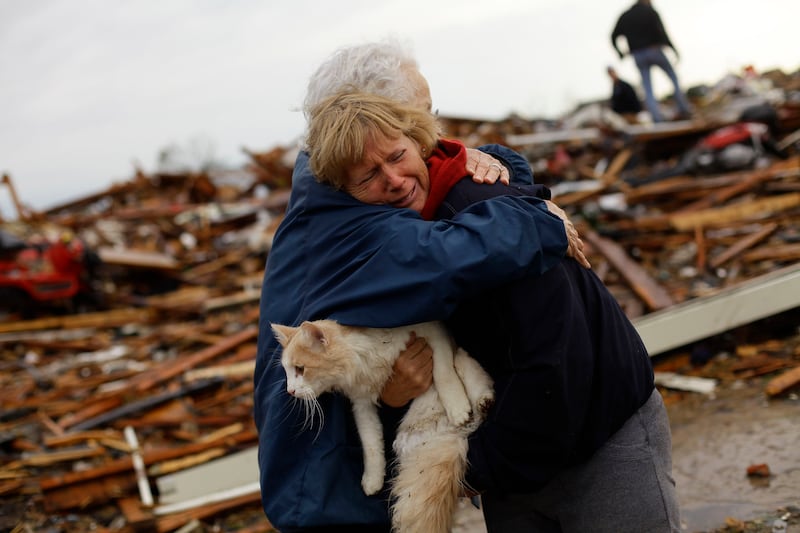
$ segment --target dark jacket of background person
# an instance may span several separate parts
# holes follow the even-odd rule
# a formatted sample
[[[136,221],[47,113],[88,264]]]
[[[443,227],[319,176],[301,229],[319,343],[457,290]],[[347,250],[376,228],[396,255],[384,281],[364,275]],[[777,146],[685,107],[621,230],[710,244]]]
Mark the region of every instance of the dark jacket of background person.
[[[617,43],[619,37],[624,36],[627,40],[629,52],[634,52],[652,46],[667,46],[675,50],[658,14],[648,3],[637,2],[620,16],[612,33],[611,38],[612,44],[621,59],[624,55],[620,50]]]
[[[476,297],[480,292],[525,275],[540,273],[559,263],[567,248],[563,221],[549,212],[540,198],[504,197],[474,204],[451,221],[426,222],[413,210],[363,204],[347,194],[316,182],[308,168],[308,155],[303,153],[297,159],[290,202],[269,254],[261,295],[257,360],[255,372],[254,415],[259,434],[259,459],[262,501],[268,520],[283,533],[315,526],[343,525],[352,531],[355,524],[389,528],[387,493],[366,497],[359,482],[363,471],[361,447],[347,398],[336,394],[325,394],[319,399],[325,415],[323,426],[317,418],[312,429],[303,426],[304,412],[286,392],[286,377],[279,363],[280,349],[270,330],[270,322],[297,325],[303,320],[332,318],[346,324],[376,327],[390,327],[448,317],[462,298]],[[506,147],[484,148],[506,164],[512,175],[518,170],[528,173],[521,178],[531,182],[530,168],[523,158]]]
[[[635,89],[628,83],[621,79],[617,78],[613,83],[610,104],[612,110],[622,115],[639,113],[642,109],[641,103]]]
[[[537,490],[564,468],[586,460],[647,401],[655,387],[651,361],[639,335],[615,299],[592,270],[580,266],[574,259],[565,258],[542,275],[531,274],[463,303],[447,323],[458,344],[479,361],[495,380],[496,401],[486,420],[470,438],[468,457],[470,466],[468,480],[474,489],[504,492],[527,493]],[[539,194],[526,186],[480,185],[463,178],[454,186],[437,212],[436,219],[449,218],[476,202],[502,194]]]

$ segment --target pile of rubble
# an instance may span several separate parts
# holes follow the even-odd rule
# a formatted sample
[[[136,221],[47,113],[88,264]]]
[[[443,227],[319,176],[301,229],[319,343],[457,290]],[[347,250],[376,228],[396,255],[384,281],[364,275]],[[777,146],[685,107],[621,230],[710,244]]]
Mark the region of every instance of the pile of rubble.
[[[1,220],[0,229],[39,262],[45,249],[81,243],[71,265],[85,298],[34,298],[18,284],[10,289],[26,306],[0,302],[0,520],[0,530],[25,531],[217,531],[271,531],[261,511],[253,451],[257,441],[252,415],[253,374],[261,278],[271,241],[288,199],[296,147],[279,147],[263,152],[250,151],[248,167],[222,173],[137,174],[129,181],[36,214],[16,200],[9,176],[4,179],[17,204],[17,220]],[[587,242],[593,267],[634,320],[681,307],[776,272],[800,273],[800,75],[774,72],[757,77],[734,77],[692,92],[697,114],[691,121],[622,125],[587,105],[559,122],[512,117],[494,122],[442,117],[446,133],[472,146],[499,141],[527,156],[538,180],[552,187],[555,201],[567,210]],[[764,392],[780,396],[800,383],[800,350],[795,342],[782,351],[772,344],[768,354],[758,346],[743,368],[753,376],[771,376]],[[1,274],[21,271],[12,254],[1,257],[11,266]],[[669,368],[700,374],[696,360],[689,366]],[[768,309],[763,316],[794,309]],[[750,127],[742,134],[742,117]]]

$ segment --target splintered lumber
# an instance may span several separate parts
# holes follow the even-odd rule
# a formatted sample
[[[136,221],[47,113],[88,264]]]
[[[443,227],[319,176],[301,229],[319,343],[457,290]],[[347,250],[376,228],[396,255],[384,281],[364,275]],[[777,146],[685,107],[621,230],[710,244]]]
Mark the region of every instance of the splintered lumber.
[[[234,509],[259,502],[261,498],[260,491],[252,487],[248,487],[241,490],[242,494],[238,494],[234,491],[228,491],[228,493],[220,495],[220,497],[228,497],[219,501],[213,501],[203,504],[198,507],[180,512],[159,517],[156,521],[155,526],[155,531],[162,533],[170,532],[193,520],[206,518],[230,509]],[[270,531],[271,527],[265,530]],[[135,528],[137,524],[133,524]]]
[[[10,196],[17,212],[18,219],[23,221],[35,218],[36,214],[31,212],[25,208],[19,199],[16,189],[9,174],[3,174],[1,183],[7,186]],[[0,223],[4,220],[0,217]]]
[[[677,213],[669,216],[669,220],[673,227],[680,231],[687,231],[692,230],[697,226],[722,226],[735,222],[752,218],[757,216],[768,215],[787,210],[800,206],[800,193],[789,193],[717,208],[713,208],[687,213]]]
[[[5,333],[38,330],[55,329],[65,329],[95,327],[107,328],[124,326],[133,323],[149,323],[156,319],[156,311],[152,309],[126,308],[128,309],[117,309],[104,312],[89,313],[59,317],[51,317],[33,320],[4,323],[0,323],[0,333]]]
[[[124,431],[126,441],[131,448],[131,456],[142,503],[146,507],[152,506],[154,502],[143,460],[141,454],[141,450],[135,430],[130,426],[125,426]]]
[[[25,485],[25,481],[21,479],[5,481],[0,482],[0,496],[2,496],[15,493],[21,489]]]
[[[82,409],[68,413],[58,421],[58,426],[65,430],[71,427],[77,429],[88,429],[94,426],[83,426],[87,421],[94,420],[102,414],[112,410],[120,406],[124,400],[121,397],[115,396],[105,398],[101,398],[92,402]]]
[[[66,472],[52,477],[40,479],[39,484],[44,496],[43,501],[48,512],[87,507],[103,503],[136,490],[137,483],[133,468],[133,461],[129,455],[122,458],[110,461],[98,467],[80,471]],[[166,448],[143,451],[142,458],[145,465],[152,465],[159,462],[172,460],[219,446],[222,442],[229,448],[239,444],[254,442],[257,438],[255,431],[247,430],[236,435],[212,442],[200,442],[172,448]]]
[[[186,469],[197,465],[202,464],[214,459],[224,456],[227,451],[223,448],[212,448],[212,449],[196,454],[189,455],[172,461],[165,461],[154,466],[148,469],[147,474],[155,477]]]
[[[137,380],[136,389],[141,392],[147,390],[156,384],[170,379],[184,372],[220,355],[241,344],[257,337],[258,333],[258,327],[252,326],[244,329],[236,334],[192,355],[182,357],[174,362],[167,364],[141,375],[141,379]]]
[[[765,388],[765,391],[768,396],[776,396],[796,386],[800,385],[800,365],[774,378],[768,382]]]
[[[206,300],[203,304],[203,310],[207,312],[216,310],[227,307],[236,306],[258,301],[260,299],[261,293],[260,289],[247,289],[242,291],[221,297],[213,298]]]
[[[557,203],[562,206],[570,205],[582,202],[599,194],[615,183],[619,179],[619,174],[632,155],[632,149],[626,148],[617,154],[606,171],[600,178],[598,187],[587,191],[579,191],[569,194],[558,196]]]
[[[137,482],[130,463],[129,459],[129,471],[111,474],[89,481],[45,491],[45,496],[43,500],[45,512],[56,512],[71,509],[82,509],[102,504],[126,494],[134,492],[137,486]]]
[[[674,301],[668,292],[660,285],[637,263],[630,259],[622,247],[590,230],[583,233],[584,237],[589,242],[619,271],[629,284],[634,292],[643,300],[650,310],[659,310],[673,305]]]
[[[724,252],[712,259],[708,264],[713,268],[718,267],[765,239],[775,231],[779,227],[775,222],[767,225],[760,230],[752,234],[745,237],[729,248]]]
[[[654,375],[655,384],[665,387],[675,389],[701,393],[706,394],[711,394],[715,391],[717,383],[716,379],[705,378],[694,376],[686,376],[671,372],[658,371]]]
[[[97,250],[98,255],[104,264],[111,265],[146,268],[164,270],[178,270],[182,267],[181,263],[176,260],[172,257],[165,254],[138,250],[122,250],[106,247],[102,247]]]
[[[216,378],[211,378],[206,380],[195,382],[187,385],[178,390],[168,392],[129,403],[117,409],[105,413],[73,425],[73,429],[77,431],[90,429],[128,415],[139,413],[144,410],[176,398],[184,396],[217,385],[222,382],[222,379]]]
[[[748,262],[767,260],[796,261],[800,260],[800,243],[791,243],[793,244],[765,246],[746,252],[742,255],[742,259]]]
[[[8,464],[5,468],[12,469],[28,466],[35,466],[39,467],[46,466],[62,462],[72,461],[105,455],[107,452],[103,447],[97,446],[92,446],[78,449],[34,454]]]
[[[184,271],[181,276],[181,279],[188,282],[193,282],[205,276],[230,265],[240,263],[248,255],[246,250],[235,250],[215,260],[207,262]]]
[[[188,382],[215,377],[227,377],[240,378],[247,377],[252,378],[255,367],[255,360],[248,360],[222,366],[217,366],[191,370],[185,373],[183,377],[184,381]]]
[[[749,175],[741,181],[723,189],[712,192],[694,202],[674,211],[674,213],[683,213],[694,212],[720,204],[732,198],[752,189],[760,183],[772,175],[770,172],[762,171]]]

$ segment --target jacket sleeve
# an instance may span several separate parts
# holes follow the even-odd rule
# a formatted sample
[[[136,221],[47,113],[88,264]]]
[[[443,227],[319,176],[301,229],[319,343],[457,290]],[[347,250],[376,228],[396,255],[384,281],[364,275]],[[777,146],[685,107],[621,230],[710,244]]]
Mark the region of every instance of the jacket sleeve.
[[[479,150],[493,156],[509,170],[510,179],[510,183],[515,184],[530,184],[534,183],[534,175],[529,163],[525,157],[511,149],[505,146],[497,144],[490,144],[478,147]]]
[[[351,220],[351,230],[345,238],[328,238],[326,232],[331,226],[319,227],[314,231],[325,241],[335,243],[327,249],[327,257],[313,266],[310,276],[307,314],[314,318],[329,317],[347,324],[375,327],[390,327],[430,320],[441,320],[450,315],[459,301],[506,282],[534,272],[541,273],[560,261],[566,250],[566,239],[562,220],[549,213],[541,199],[531,197],[502,197],[474,204],[449,221],[425,222],[411,211],[394,209],[398,213],[374,213],[370,221]]]
[[[566,250],[567,242],[562,220],[548,212],[543,200],[533,197],[501,197],[474,204],[450,220],[434,222],[425,221],[412,210],[367,205],[312,179],[303,183],[309,188],[305,195],[300,191],[297,200],[305,206],[294,205],[276,237],[275,246],[270,253],[268,271],[277,261],[294,281],[294,292],[302,307],[298,315],[304,319],[332,318],[348,324],[376,327],[390,327],[448,317],[459,301],[505,282],[535,272],[542,273],[561,260]]]

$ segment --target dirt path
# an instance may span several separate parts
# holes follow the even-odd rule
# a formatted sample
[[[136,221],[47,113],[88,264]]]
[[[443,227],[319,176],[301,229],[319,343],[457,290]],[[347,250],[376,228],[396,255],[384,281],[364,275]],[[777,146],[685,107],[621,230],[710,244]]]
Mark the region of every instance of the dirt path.
[[[688,531],[705,531],[723,525],[727,517],[748,520],[788,506],[794,506],[796,515],[800,510],[800,400],[796,395],[768,401],[762,392],[762,381],[739,381],[719,388],[714,397],[693,396],[668,407],[673,435],[673,470],[681,502],[682,516]],[[747,466],[767,464],[772,475],[767,478],[751,478],[747,476]]]

